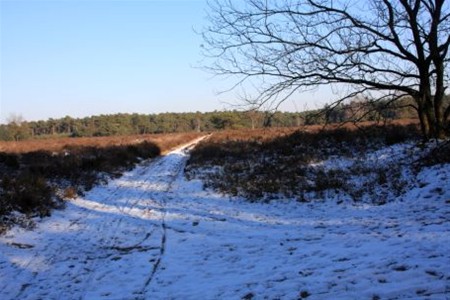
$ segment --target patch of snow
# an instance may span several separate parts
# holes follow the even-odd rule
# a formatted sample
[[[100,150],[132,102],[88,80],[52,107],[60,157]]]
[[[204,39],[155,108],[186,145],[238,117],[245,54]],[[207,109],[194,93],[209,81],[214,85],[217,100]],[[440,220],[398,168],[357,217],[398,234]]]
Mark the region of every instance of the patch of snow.
[[[309,299],[450,299],[450,165],[440,165],[423,169],[417,176],[420,187],[412,188],[399,198],[381,206],[344,204],[338,205],[331,201],[302,204],[285,200],[267,204],[249,203],[241,199],[225,197],[204,189],[201,181],[184,179],[183,170],[189,154],[185,148],[181,148],[149,163],[145,162],[120,178],[95,188],[82,197],[67,202],[67,208],[38,223],[37,229],[30,231],[15,227],[0,238],[0,299],[295,299],[308,296]],[[372,160],[376,162],[394,160],[410,149],[404,145],[373,153]],[[344,166],[347,162],[334,160]]]

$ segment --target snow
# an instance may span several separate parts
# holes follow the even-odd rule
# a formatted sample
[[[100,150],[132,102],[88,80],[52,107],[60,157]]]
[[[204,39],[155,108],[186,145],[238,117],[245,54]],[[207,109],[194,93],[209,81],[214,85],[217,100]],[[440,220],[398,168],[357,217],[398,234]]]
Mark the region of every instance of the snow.
[[[412,188],[399,198],[390,200],[386,205],[352,204],[326,200],[309,203],[298,203],[286,199],[267,204],[251,203],[204,190],[200,181],[184,179],[183,170],[193,143],[152,161],[147,161],[118,179],[93,189],[84,196],[67,202],[67,207],[40,222],[34,230],[14,228],[0,238],[0,299],[297,299],[304,297],[310,299],[450,299],[450,165],[439,165],[423,169],[416,177],[420,187]],[[406,145],[371,153],[375,161],[391,160],[394,153],[405,153],[411,146]],[[336,165],[347,166],[349,161],[335,159]]]

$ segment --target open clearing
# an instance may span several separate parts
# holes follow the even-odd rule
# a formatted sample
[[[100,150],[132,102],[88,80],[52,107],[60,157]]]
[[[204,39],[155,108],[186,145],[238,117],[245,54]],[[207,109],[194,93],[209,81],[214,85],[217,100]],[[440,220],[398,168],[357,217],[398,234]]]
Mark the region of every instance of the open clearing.
[[[422,187],[410,190],[400,198],[383,206],[340,204],[330,201],[298,204],[292,201],[279,201],[268,204],[247,203],[242,199],[226,197],[204,189],[198,180],[186,181],[183,170],[189,155],[189,149],[195,142],[159,158],[145,162],[116,180],[94,188],[83,196],[68,202],[65,211],[55,211],[51,217],[38,222],[38,227],[30,231],[15,227],[0,238],[0,299],[300,299],[450,299],[450,166],[443,165],[427,168],[418,174]],[[380,159],[385,155],[380,151]]]

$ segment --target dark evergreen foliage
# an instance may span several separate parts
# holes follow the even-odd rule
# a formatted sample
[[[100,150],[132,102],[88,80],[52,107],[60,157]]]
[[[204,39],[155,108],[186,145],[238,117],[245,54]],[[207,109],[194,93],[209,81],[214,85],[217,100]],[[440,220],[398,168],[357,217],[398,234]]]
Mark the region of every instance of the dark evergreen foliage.
[[[272,113],[257,111],[224,111],[185,113],[137,114],[120,114],[92,116],[78,119],[67,116],[60,119],[51,119],[44,121],[23,122],[19,125],[14,123],[0,126],[0,140],[21,140],[33,138],[44,138],[48,136],[61,136],[82,137],[127,135],[161,133],[175,133],[197,131],[207,132],[228,129],[275,127],[297,127],[303,125],[360,121],[382,121],[405,118],[412,118],[416,115],[410,101],[406,100],[394,104],[387,102],[353,101],[347,104],[342,104],[336,107],[327,107],[323,110],[319,110],[295,113],[296,112],[276,112]]]

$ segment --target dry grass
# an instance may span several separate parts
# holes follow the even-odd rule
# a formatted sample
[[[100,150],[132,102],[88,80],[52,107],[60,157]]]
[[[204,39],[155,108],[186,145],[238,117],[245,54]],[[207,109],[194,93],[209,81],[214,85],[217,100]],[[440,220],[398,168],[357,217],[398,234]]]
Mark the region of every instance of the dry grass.
[[[366,122],[352,123],[354,122],[322,125],[305,125],[297,127],[281,128],[242,129],[228,130],[214,132],[209,141],[213,142],[236,141],[253,141],[266,142],[278,138],[292,134],[299,131],[302,132],[315,134],[321,132],[328,132],[341,129],[352,131],[357,131],[371,130],[374,126],[383,128],[391,126],[398,127],[396,126],[405,127],[418,125],[418,120],[414,119],[402,119],[400,120],[392,120],[387,123],[373,122]]]
[[[0,141],[0,152],[15,154],[20,154],[40,151],[57,152],[57,153],[67,148],[80,147],[87,147],[106,148],[114,146],[124,146],[138,144],[146,141],[157,145],[163,153],[175,147],[198,137],[203,134],[191,132],[193,133],[154,134],[125,136],[99,137],[91,137],[69,138],[68,137],[49,139],[29,140],[16,142],[10,141]]]
[[[347,157],[356,157],[361,156],[369,150],[374,150],[386,146],[420,137],[419,130],[415,124],[404,122],[410,125],[398,125],[378,126],[368,123],[355,125],[350,123],[343,126],[304,126],[300,130],[286,129],[227,131],[216,133],[209,139],[203,142],[194,149],[186,169],[188,177],[198,177],[204,180],[206,186],[211,187],[223,193],[242,196],[254,201],[268,200],[281,194],[290,197],[296,198],[300,201],[306,201],[305,193],[319,193],[329,190],[343,190],[347,188],[345,175],[309,167],[314,163],[338,156]],[[375,172],[376,178],[380,177],[380,184],[383,180],[382,175],[388,171],[381,170],[359,170],[358,172]],[[204,173],[202,169],[206,167],[216,171]],[[348,177],[355,175],[349,171]],[[362,198],[355,194],[353,198]]]
[[[26,141],[18,142],[0,142],[0,233],[13,224],[30,224],[28,216],[48,216],[54,208],[61,207],[64,199],[70,199],[90,189],[96,184],[109,178],[119,176],[123,172],[130,169],[141,160],[155,157],[200,136],[200,133],[182,133],[178,134],[170,134],[135,136],[84,138],[64,138]],[[13,211],[21,212],[25,218],[17,218]]]

